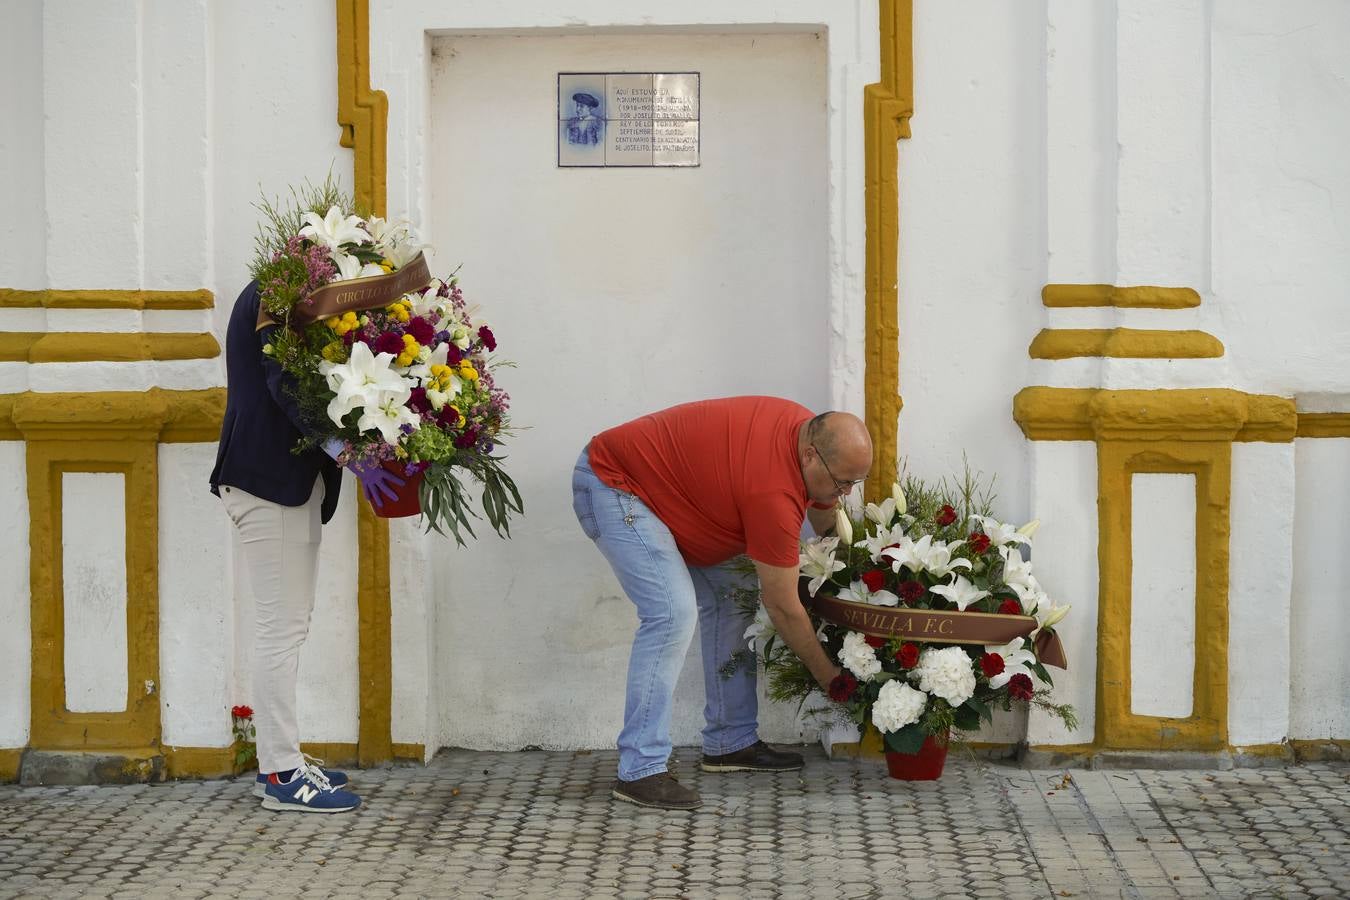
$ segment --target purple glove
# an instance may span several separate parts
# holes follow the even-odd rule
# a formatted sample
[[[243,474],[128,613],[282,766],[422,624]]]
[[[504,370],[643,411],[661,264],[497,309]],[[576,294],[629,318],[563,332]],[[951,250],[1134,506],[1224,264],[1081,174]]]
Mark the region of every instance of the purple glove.
[[[397,499],[393,488],[405,485],[404,479],[382,467],[378,462],[369,461],[367,462],[354,462],[348,465],[349,470],[355,475],[360,483],[366,499],[376,508],[381,507],[385,499],[392,500]]]

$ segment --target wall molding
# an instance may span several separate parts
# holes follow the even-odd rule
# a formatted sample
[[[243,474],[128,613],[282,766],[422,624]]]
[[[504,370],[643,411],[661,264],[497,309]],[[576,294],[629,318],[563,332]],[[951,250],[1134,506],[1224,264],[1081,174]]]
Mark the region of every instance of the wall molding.
[[[41,363],[102,361],[116,362],[208,359],[220,356],[220,345],[211,333],[111,332],[0,332],[0,362],[18,362]]]
[[[1182,309],[1199,307],[1201,303],[1200,295],[1194,289],[1147,286],[1124,287],[1106,284],[1046,284],[1042,290],[1042,303],[1048,308],[1112,307],[1117,308]]]
[[[113,290],[23,290],[0,288],[0,308],[30,308],[96,310],[204,310],[214,308],[213,294],[206,289],[183,291]]]
[[[1205,332],[1196,330],[1161,330],[1122,328],[1098,329],[1047,329],[1040,330],[1030,345],[1029,354],[1032,359],[1057,360],[1082,357],[1161,359],[1195,359],[1218,358],[1224,356],[1224,347],[1221,341]]]

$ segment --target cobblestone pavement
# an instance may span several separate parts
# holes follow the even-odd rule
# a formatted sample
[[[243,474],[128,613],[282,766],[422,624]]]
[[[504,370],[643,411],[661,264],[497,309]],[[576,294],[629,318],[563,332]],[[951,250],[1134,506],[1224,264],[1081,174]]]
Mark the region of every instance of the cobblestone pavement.
[[[609,799],[615,753],[443,753],[428,767],[401,767],[353,773],[366,807],[343,815],[276,814],[262,811],[247,779],[150,785],[47,788],[0,787],[0,897],[546,897],[556,900],[597,897],[887,897],[1350,897],[1350,770],[1341,764],[1224,771],[1029,771],[954,756],[937,783],[899,783],[872,765],[829,761],[810,747],[806,771],[779,775],[701,773],[694,750],[679,750],[678,775],[701,790],[706,805],[694,814],[648,811]]]

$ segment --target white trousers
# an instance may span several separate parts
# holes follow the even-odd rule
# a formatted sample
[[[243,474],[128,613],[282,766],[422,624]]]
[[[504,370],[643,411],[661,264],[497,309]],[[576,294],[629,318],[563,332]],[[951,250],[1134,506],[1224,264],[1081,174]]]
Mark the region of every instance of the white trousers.
[[[221,498],[242,542],[244,561],[255,599],[252,693],[259,772],[266,773],[290,770],[302,766],[297,713],[297,681],[300,649],[306,639],[315,600],[318,553],[321,535],[321,505],[324,493],[322,480],[318,478],[308,502],[295,508],[264,500],[236,487],[221,485]]]

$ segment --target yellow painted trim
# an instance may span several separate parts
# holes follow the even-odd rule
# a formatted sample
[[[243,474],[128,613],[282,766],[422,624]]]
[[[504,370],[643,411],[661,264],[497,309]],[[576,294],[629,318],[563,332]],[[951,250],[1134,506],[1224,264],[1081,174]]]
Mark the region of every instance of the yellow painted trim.
[[[24,290],[0,288],[0,308],[98,309],[139,310],[201,310],[214,308],[213,294],[207,290],[171,291],[119,290]]]
[[[358,635],[359,730],[357,759],[362,766],[376,766],[392,759],[392,700],[391,617],[388,520],[375,516],[367,501],[358,502]],[[381,216],[386,215],[386,153],[388,106],[385,92],[370,89],[369,0],[336,0],[338,101],[338,120],[342,128],[341,145],[353,149],[353,192],[357,204]]]
[[[1083,357],[1182,359],[1215,358],[1223,357],[1224,347],[1218,339],[1202,331],[1188,330],[1159,330],[1114,328],[1110,329],[1043,329],[1033,340],[1028,352],[1031,358],[1056,360]]]
[[[1102,440],[1098,442],[1099,528],[1099,600],[1096,742],[1103,749],[1180,750],[1216,750],[1227,748],[1228,672],[1228,591],[1232,445],[1229,441],[1131,440]],[[1149,473],[1187,473],[1195,476],[1195,635],[1192,714],[1184,719],[1140,715],[1131,711],[1132,524],[1132,476]]]
[[[101,750],[157,746],[160,738],[158,579],[158,475],[155,430],[143,427],[152,420],[151,416],[127,423],[124,433],[79,439],[68,438],[61,422],[52,434],[44,435],[41,422],[30,420],[20,425],[26,436],[29,511],[32,653],[30,745],[42,750]],[[124,476],[127,600],[127,709],[121,712],[71,713],[65,706],[62,509],[62,476],[68,472],[120,473]]]
[[[392,754],[395,759],[422,762],[426,759],[425,745],[418,743],[392,743]]]
[[[864,488],[865,497],[873,500],[889,492],[898,464],[897,424],[903,402],[899,389],[898,276],[899,229],[898,140],[911,137],[910,122],[914,110],[913,83],[912,0],[880,0],[879,9],[881,80],[864,88],[865,192],[865,323],[865,358],[864,395],[865,418],[874,446],[874,464]]]
[[[35,363],[99,361],[125,361],[207,359],[219,356],[220,348],[214,336],[208,333],[152,333],[53,332],[43,333],[0,332],[0,361],[23,361]]]
[[[0,394],[0,440],[55,440],[78,441],[91,438],[145,440],[163,443],[212,442],[218,439],[226,400],[226,389],[220,388],[192,391],[173,391],[154,388],[144,392],[38,393]]]
[[[831,745],[830,754],[831,758],[880,760],[884,760],[885,756],[884,742],[879,731],[869,722],[863,728],[860,741],[852,742],[839,742]]]
[[[19,770],[24,750],[20,749],[0,749],[0,784],[17,782]]]
[[[1226,388],[1135,390],[1109,390],[1032,386],[1022,389],[1013,399],[1013,417],[1029,440],[1107,440],[1288,442],[1294,439],[1300,418],[1291,399],[1268,395],[1251,394]]]
[[[1297,438],[1343,438],[1350,437],[1350,413],[1342,412],[1333,413],[1297,413]]]
[[[166,774],[169,779],[211,779],[237,775],[241,770],[236,768],[234,763],[236,750],[234,746],[204,748],[165,746],[163,750]]]
[[[358,203],[378,215],[385,216],[387,172],[387,135],[388,101],[385,93],[370,87],[369,0],[336,0],[337,38],[338,120],[342,130],[339,144],[354,151],[354,194]]]
[[[1103,284],[1047,284],[1042,290],[1043,306],[1050,308],[1070,308],[1093,307],[1174,309],[1196,308],[1201,304],[1200,294],[1191,288],[1170,288],[1150,286],[1123,287]]]
[[[1350,760],[1350,740],[1344,739],[1328,739],[1318,740],[1302,739],[1290,740],[1290,744],[1298,762],[1325,761],[1339,761]]]
[[[1294,754],[1292,746],[1288,743],[1267,743],[1269,744],[1246,745],[1235,745],[1230,748],[1231,753],[1248,757],[1268,759],[1284,759],[1293,760]]]

